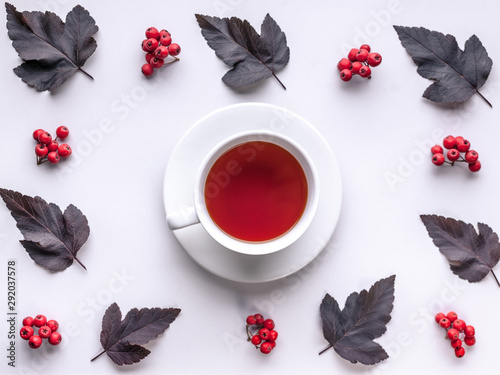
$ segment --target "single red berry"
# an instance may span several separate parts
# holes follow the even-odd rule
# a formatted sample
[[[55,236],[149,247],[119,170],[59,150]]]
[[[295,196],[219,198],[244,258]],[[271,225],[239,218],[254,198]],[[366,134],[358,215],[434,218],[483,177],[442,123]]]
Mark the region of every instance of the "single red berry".
[[[467,163],[471,164],[475,163],[478,159],[478,153],[474,150],[469,150],[465,155],[465,159]]]
[[[153,68],[157,69],[162,67],[164,64],[164,60],[162,59],[158,59],[156,56],[151,59],[150,64],[151,64]]]
[[[47,322],[47,318],[43,315],[40,314],[35,317],[33,321],[33,325],[37,327],[40,327],[46,324]]]
[[[368,58],[369,52],[363,49],[361,51],[360,49],[356,55],[356,61],[363,62],[365,62]]]
[[[42,133],[45,133],[46,131],[42,129],[38,129],[33,132],[33,139],[38,142],[39,135]]]
[[[355,48],[354,48],[352,49],[351,49],[347,56],[350,61],[352,62],[357,61],[356,58],[357,53],[358,55],[359,50]]]
[[[457,142],[456,147],[458,151],[463,152],[467,152],[470,148],[470,143],[469,141],[465,139],[460,139],[462,140],[457,140]]]
[[[278,332],[276,330],[272,329],[273,330],[270,330],[269,334],[268,341],[273,342],[275,342],[276,341],[278,336]]]
[[[450,135],[446,137],[445,137],[443,141],[443,146],[447,149],[452,149],[456,144],[456,138]]]
[[[443,153],[443,148],[439,145],[434,145],[431,149],[432,154]]]
[[[20,333],[21,338],[22,338],[25,340],[29,340],[29,338],[33,336],[34,332],[33,328],[29,325],[26,325],[21,328]]]
[[[30,316],[26,317],[22,320],[23,326],[32,326],[33,324],[33,318]]]
[[[269,336],[269,329],[265,328],[261,328],[258,332],[258,334],[262,340],[267,340]]]
[[[443,154],[441,153],[437,153],[433,155],[432,160],[433,164],[437,166],[444,164],[445,160],[445,158]],[[444,317],[444,314],[443,315]]]
[[[56,151],[58,149],[59,145],[57,141],[53,140],[47,145],[47,148],[49,152]]]
[[[166,29],[162,29],[161,31],[160,29],[159,35],[160,33],[160,38],[161,36],[166,34],[171,35]]]
[[[153,73],[153,66],[149,63],[145,63],[147,64],[142,65],[141,70],[145,77],[146,76],[151,76]]]
[[[359,71],[359,75],[364,78],[367,78],[371,76],[371,68],[368,66],[362,66]]]
[[[382,56],[378,53],[371,53],[368,55],[367,62],[370,66],[375,67],[379,65],[382,61]]]
[[[159,31],[154,27],[150,27],[146,30],[145,35],[147,39],[151,38],[158,39],[160,35]]]
[[[450,321],[452,323],[458,318],[457,314],[453,311],[449,312],[448,313],[446,316]]]
[[[49,338],[52,332],[50,328],[46,325],[45,325],[41,327],[40,327],[38,331],[38,335],[43,339]]]
[[[181,51],[181,47],[177,43],[173,43],[168,46],[168,52],[171,56],[175,56],[179,55]]]
[[[172,42],[172,39],[170,33],[166,32],[162,34],[161,34],[159,39],[160,45],[168,47]]]
[[[51,330],[53,332],[57,331],[58,327],[59,327],[59,323],[55,320],[48,320],[46,324]]]
[[[457,358],[459,358],[463,357],[465,353],[465,349],[464,348],[460,346],[461,347],[456,347],[455,350],[455,354]]]
[[[450,327],[451,323],[447,318],[442,318],[439,323],[441,327],[445,328],[446,329]]]
[[[453,148],[453,149],[448,150],[447,154],[447,158],[452,162],[458,160],[460,157],[460,152],[456,149]]]
[[[56,130],[56,134],[58,138],[63,139],[67,138],[69,134],[69,129],[65,126],[59,126]]]
[[[466,327],[466,325],[464,321],[460,319],[456,319],[453,323],[453,328],[457,329],[460,332],[464,331],[464,330]]]
[[[464,333],[466,337],[474,337],[475,335],[475,328],[473,326],[469,325],[467,325],[464,330]]]
[[[368,44],[365,44],[361,45],[359,49],[362,50],[367,50],[365,51],[369,52],[371,51],[371,47]]]
[[[36,349],[40,347],[42,344],[42,339],[41,337],[37,335],[34,335],[29,338],[29,345],[32,349]]]
[[[475,161],[477,162],[468,165],[470,171],[472,172],[476,172],[480,170],[481,168],[481,164],[479,160]]]
[[[60,157],[65,158],[69,157],[71,155],[72,151],[71,147],[67,144],[63,144],[58,147],[58,153]]]
[[[459,335],[460,333],[457,329],[453,328],[452,328],[447,331],[447,336],[451,341],[459,339]]]
[[[469,346],[471,346],[475,345],[476,341],[476,339],[473,335],[472,337],[465,337],[464,340],[465,344]]]
[[[60,158],[59,154],[55,151],[51,152],[49,152],[47,156],[49,162],[53,164],[57,164],[60,160]]]
[[[352,63],[352,67],[351,70],[352,74],[359,74],[359,70],[363,67],[363,64],[360,62],[356,61]]]
[[[145,54],[145,59],[147,63],[150,63],[151,59],[155,57],[154,53],[153,52],[149,52]]]
[[[257,313],[258,314],[254,314],[254,316],[256,320],[256,324],[258,325],[262,325],[264,321],[264,317],[261,314]]]
[[[435,319],[436,323],[439,323],[441,320],[442,319],[446,317],[445,314],[444,314],[440,312],[441,313],[437,313],[435,316]]]
[[[47,132],[43,132],[39,134],[38,141],[43,144],[49,144],[52,140],[52,136]]]
[[[350,60],[346,58],[343,58],[338,62],[337,67],[339,71],[341,71],[345,69],[351,69],[352,67],[352,63]]]
[[[246,318],[246,322],[249,326],[257,324],[256,323],[256,319],[254,315],[250,315]]]
[[[462,341],[459,339],[455,339],[451,341],[451,346],[454,348],[461,347],[462,345]]]
[[[348,69],[345,69],[340,72],[340,77],[342,81],[347,82],[351,80],[352,76],[352,71]]]
[[[157,39],[151,38],[149,40],[148,38],[145,44],[147,51],[151,52],[155,50],[159,45],[159,43]]]
[[[455,139],[457,142],[462,141],[465,139],[461,136],[457,136],[456,138],[455,136]]]
[[[141,43],[142,50],[146,52],[149,52],[149,50],[147,46],[147,43],[148,39],[144,39]]]
[[[275,325],[274,321],[271,319],[266,319],[263,323],[263,327],[269,329],[267,330],[271,330],[274,329]]]
[[[169,48],[168,48],[164,46],[158,46],[154,51],[155,58],[156,57],[160,59],[163,59],[167,57],[169,53]]]
[[[259,345],[262,341],[259,335],[255,335],[253,336],[252,336],[251,340],[252,344],[256,345],[255,346]]]
[[[267,341],[271,346],[273,350],[276,346],[276,342],[274,341]]]
[[[47,155],[49,151],[47,146],[39,143],[40,144],[37,144],[35,148],[35,152],[37,156],[42,158],[46,156]]]
[[[61,334],[58,332],[52,332],[48,339],[48,342],[52,345],[57,345],[61,342],[62,338]]]
[[[273,348],[273,346],[268,342],[264,342],[260,347],[260,351],[264,354],[266,354],[270,353]]]

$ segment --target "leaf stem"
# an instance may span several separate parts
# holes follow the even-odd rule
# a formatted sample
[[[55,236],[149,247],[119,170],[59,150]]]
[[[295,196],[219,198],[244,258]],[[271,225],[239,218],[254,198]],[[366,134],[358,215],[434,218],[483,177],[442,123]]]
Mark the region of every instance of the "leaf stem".
[[[86,268],[83,264],[82,262],[81,264],[81,262],[75,255],[74,259],[85,269],[83,270],[88,270]]]
[[[94,78],[88,73],[80,67],[78,67],[78,70],[82,72],[86,75],[91,79],[94,80]]]
[[[286,91],[286,87],[285,86],[280,80],[274,72],[272,74],[281,85]]]
[[[491,103],[476,89],[476,91],[479,95],[491,108],[493,107]]]
[[[102,355],[107,351],[104,350],[101,352],[89,361],[93,362],[91,361],[93,361]]]
[[[331,343],[329,346],[324,349],[320,352],[317,354],[320,355],[324,353],[324,352],[333,347],[333,346]]]
[[[492,269],[491,272],[494,277],[496,281],[498,286],[500,287],[500,283],[496,275]]]

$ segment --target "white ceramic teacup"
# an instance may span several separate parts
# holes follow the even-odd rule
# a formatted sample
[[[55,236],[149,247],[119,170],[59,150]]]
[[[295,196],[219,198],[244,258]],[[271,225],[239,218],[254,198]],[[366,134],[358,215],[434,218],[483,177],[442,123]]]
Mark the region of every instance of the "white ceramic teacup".
[[[236,134],[224,140],[215,146],[203,160],[197,172],[194,187],[194,205],[178,211],[167,214],[167,222],[170,229],[175,230],[200,223],[211,236],[224,247],[239,253],[250,255],[265,255],[281,250],[291,245],[307,230],[313,219],[317,209],[319,197],[319,191],[318,180],[315,167],[307,153],[295,142],[285,136],[275,132],[264,130],[254,130]],[[254,141],[267,142],[277,145],[289,152],[299,163],[305,175],[307,183],[307,200],[302,214],[298,220],[289,230],[277,237],[266,241],[247,241],[236,238],[223,231],[212,219],[206,205],[205,198],[205,188],[207,177],[213,165],[224,153],[239,145]],[[228,178],[230,178],[232,170],[228,170]]]

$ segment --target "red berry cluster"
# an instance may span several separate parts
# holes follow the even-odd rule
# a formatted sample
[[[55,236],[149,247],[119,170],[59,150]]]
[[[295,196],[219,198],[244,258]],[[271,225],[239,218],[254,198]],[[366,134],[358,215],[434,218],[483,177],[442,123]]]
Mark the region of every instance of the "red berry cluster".
[[[359,49],[353,48],[348,54],[347,58],[342,58],[337,65],[337,67],[340,72],[340,77],[342,81],[350,81],[353,75],[357,74],[364,78],[371,78],[371,67],[377,67],[382,61],[382,57],[379,53],[371,52],[371,47],[365,43]]]
[[[454,137],[450,135],[444,138],[443,143],[444,148],[448,150],[445,157],[443,148],[439,145],[434,145],[431,149],[432,155],[432,162],[437,166],[443,165],[445,163],[452,165],[456,162],[466,162],[470,171],[475,172],[479,171],[481,167],[481,163],[478,159],[478,153],[474,150],[470,150],[470,142],[461,136]],[[462,152],[464,156],[461,155]]]
[[[146,38],[142,43],[142,48],[146,53],[145,59],[147,63],[142,66],[142,73],[146,76],[151,76],[155,69],[161,68],[164,64],[168,64],[179,60],[176,56],[180,54],[181,49],[178,43],[172,43],[172,39],[171,35],[168,31],[163,29],[160,31],[154,27],[150,27],[145,31]],[[175,59],[167,63],[165,63],[165,60],[169,55]]]
[[[29,340],[29,346],[33,349],[39,348],[42,344],[42,339],[48,339],[49,344],[53,345],[57,345],[61,342],[62,338],[61,334],[57,330],[59,326],[58,322],[54,320],[49,320],[43,315],[38,315],[33,318],[29,316],[23,319],[23,326],[19,332],[22,339]],[[38,328],[38,334],[35,334],[33,326]]]
[[[447,330],[447,334],[446,338],[451,340],[451,346],[454,348],[456,357],[460,358],[464,356],[465,350],[461,343],[464,343],[468,346],[472,346],[476,343],[475,334],[475,329],[472,325],[467,325],[463,320],[459,319],[455,312],[452,311],[447,314],[440,313],[436,314],[435,319],[439,325]]]
[[[62,158],[66,158],[70,156],[72,152],[71,147],[67,144],[60,144],[56,141],[59,139],[65,139],[69,134],[69,129],[65,126],[61,126],[56,129],[57,137],[53,140],[51,134],[42,129],[38,129],[33,132],[33,139],[38,142],[35,148],[35,153],[37,156],[37,166],[47,161],[53,164],[57,164]]]
[[[258,313],[253,315],[249,315],[246,320],[246,328],[248,339],[247,341],[251,341],[252,344],[264,354],[270,353],[272,349],[276,346],[276,340],[278,336],[278,332],[274,329],[276,325],[272,319],[266,319],[260,314]],[[257,331],[255,334],[250,331],[250,326],[254,326]]]

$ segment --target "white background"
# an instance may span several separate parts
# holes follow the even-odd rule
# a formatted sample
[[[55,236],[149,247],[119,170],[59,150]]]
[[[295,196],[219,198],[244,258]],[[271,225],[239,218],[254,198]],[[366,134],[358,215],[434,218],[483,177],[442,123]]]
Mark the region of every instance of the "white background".
[[[494,105],[491,109],[476,95],[463,105],[453,107],[434,104],[420,97],[430,82],[420,77],[412,60],[401,45],[392,25],[421,26],[455,35],[461,47],[473,33],[480,38],[494,62],[500,61],[496,25],[499,5],[493,1],[470,2],[404,1],[391,0],[346,2],[279,0],[274,2],[229,0],[166,2],[109,2],[81,0],[100,26],[96,38],[99,47],[84,67],[95,78],[94,82],[79,72],[55,93],[39,93],[27,86],[11,70],[20,63],[5,30],[0,34],[1,52],[2,151],[0,186],[56,203],[63,208],[72,203],[82,210],[90,222],[91,236],[78,255],[89,271],[76,265],[54,275],[33,263],[17,240],[22,238],[7,208],[0,206],[0,374],[34,374],[110,374],[128,372],[178,374],[202,374],[313,373],[393,374],[429,372],[492,373],[495,367],[499,330],[495,320],[500,308],[500,290],[490,274],[478,284],[468,284],[454,275],[428,236],[418,215],[435,213],[474,223],[481,221],[500,231],[498,204],[498,109],[500,105],[499,75],[496,64],[482,92]],[[203,115],[226,105],[242,102],[262,102],[280,105],[308,119],[325,138],[338,158],[343,180],[343,207],[338,227],[323,253],[307,267],[286,279],[268,283],[248,285],[226,281],[208,273],[193,262],[166,226],[162,195],[163,176],[171,152],[186,130]],[[193,15],[236,16],[247,19],[258,29],[268,11],[286,33],[291,52],[290,64],[278,74],[287,87],[286,92],[273,78],[240,92],[232,90],[220,81],[227,68],[207,45]],[[347,296],[393,274],[397,274],[395,306],[385,334],[379,340],[391,358],[374,367],[350,364],[331,351],[317,356],[327,344],[322,335],[319,306],[326,292],[332,294],[342,307]],[[91,364],[89,360],[101,350],[99,339],[102,314],[113,301],[118,303],[124,314],[133,307],[179,307],[183,311],[166,333],[146,346],[153,352],[141,363],[125,368],[116,367],[105,355]],[[60,347],[30,350],[24,340],[16,339],[16,371],[7,367],[6,278],[8,259],[17,259],[19,317],[42,313],[60,322],[64,340]],[[149,25],[168,29],[182,48],[181,60],[147,79],[139,72],[144,59],[140,44]],[[465,136],[479,153],[484,168],[477,174],[470,173],[464,165],[433,167],[428,148],[448,134]],[[53,132],[61,124],[69,126],[73,157],[57,166],[35,164],[33,130],[40,127]],[[372,80],[339,81],[336,64],[349,47],[357,47],[365,41],[383,56],[383,64],[374,69]],[[478,343],[457,360],[442,331],[431,319],[436,312],[453,310],[476,328]],[[244,317],[259,311],[275,320],[280,335],[275,351],[264,357],[244,340]],[[63,18],[77,4],[66,0],[15,1],[18,10],[53,10]],[[98,135],[99,124],[111,121],[112,132]]]

